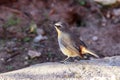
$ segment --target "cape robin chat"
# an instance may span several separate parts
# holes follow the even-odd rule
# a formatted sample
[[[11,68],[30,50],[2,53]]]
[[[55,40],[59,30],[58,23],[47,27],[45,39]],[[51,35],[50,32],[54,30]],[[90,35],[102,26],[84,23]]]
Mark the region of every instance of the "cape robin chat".
[[[60,49],[64,55],[68,56],[67,57],[64,61],[71,57],[75,57],[80,56],[78,57],[83,58],[83,54],[90,54],[98,58],[99,56],[96,54],[87,49],[87,47],[83,41],[81,40],[78,41],[80,42],[76,42],[71,34],[65,31],[66,30],[68,29],[64,29],[66,28],[61,24],[63,23],[59,22],[58,23],[54,23],[56,24],[54,25],[58,34],[58,41]]]

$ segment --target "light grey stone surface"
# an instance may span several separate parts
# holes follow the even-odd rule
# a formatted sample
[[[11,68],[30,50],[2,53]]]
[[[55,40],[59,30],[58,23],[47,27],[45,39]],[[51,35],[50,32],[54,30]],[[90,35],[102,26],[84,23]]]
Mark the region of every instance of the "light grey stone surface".
[[[82,60],[78,62],[68,62],[64,64],[63,63],[55,62],[44,63],[35,65],[22,69],[18,70],[5,73],[1,73],[0,76],[0,80],[120,80],[120,56],[116,56],[112,57],[108,57],[103,59],[87,60]]]

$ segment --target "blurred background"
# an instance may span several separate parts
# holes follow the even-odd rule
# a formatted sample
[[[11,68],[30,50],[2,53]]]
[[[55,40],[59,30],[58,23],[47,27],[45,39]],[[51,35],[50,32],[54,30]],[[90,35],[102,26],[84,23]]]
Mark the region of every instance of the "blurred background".
[[[57,33],[54,27],[54,23],[61,21],[67,24],[67,29],[72,32],[75,36],[78,36],[75,40],[81,39],[85,42],[89,49],[93,51],[100,56],[100,58],[119,55],[120,53],[120,1],[118,0],[0,0],[0,73],[18,69],[31,65],[39,63],[48,62],[57,62],[62,60],[66,58],[62,53],[59,48],[57,40]]]

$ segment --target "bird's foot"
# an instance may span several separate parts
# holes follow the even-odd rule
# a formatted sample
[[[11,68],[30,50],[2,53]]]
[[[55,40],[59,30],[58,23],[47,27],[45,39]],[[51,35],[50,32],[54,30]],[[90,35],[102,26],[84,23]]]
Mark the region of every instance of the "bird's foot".
[[[60,61],[60,63],[64,63],[65,64],[69,62],[65,60],[64,61]]]

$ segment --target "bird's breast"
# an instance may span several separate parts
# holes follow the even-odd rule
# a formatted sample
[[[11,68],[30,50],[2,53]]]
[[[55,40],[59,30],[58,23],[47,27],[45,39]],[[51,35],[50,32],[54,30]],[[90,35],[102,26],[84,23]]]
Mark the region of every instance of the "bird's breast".
[[[67,47],[63,45],[62,40],[59,36],[58,41],[60,49],[64,55],[70,56],[71,57],[75,57],[79,55],[79,52],[71,45],[67,45]],[[68,47],[69,47],[69,48],[68,49]]]

